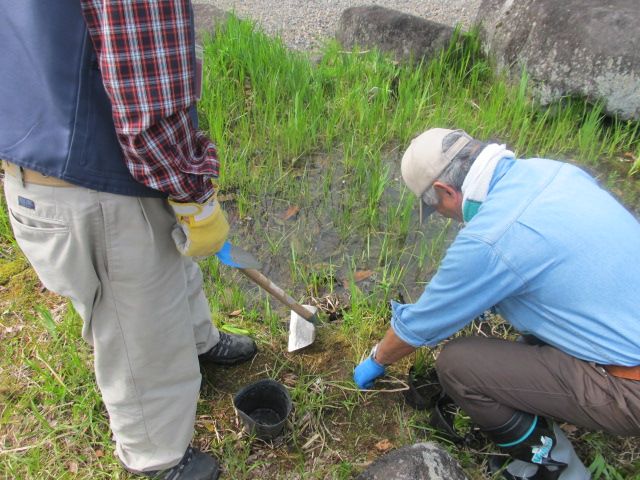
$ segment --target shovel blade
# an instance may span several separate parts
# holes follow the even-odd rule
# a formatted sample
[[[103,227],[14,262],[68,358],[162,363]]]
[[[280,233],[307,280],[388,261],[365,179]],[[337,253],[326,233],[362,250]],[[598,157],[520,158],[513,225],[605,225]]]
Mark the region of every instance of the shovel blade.
[[[315,340],[316,330],[314,323],[307,320],[292,310],[291,315],[289,329],[288,348],[288,352],[292,352],[306,347],[312,344]],[[314,313],[314,315],[317,311],[317,307],[308,305],[302,305],[302,307]]]
[[[223,264],[234,268],[247,269],[260,269],[260,264],[250,253],[234,245],[227,241],[216,255],[216,256]]]

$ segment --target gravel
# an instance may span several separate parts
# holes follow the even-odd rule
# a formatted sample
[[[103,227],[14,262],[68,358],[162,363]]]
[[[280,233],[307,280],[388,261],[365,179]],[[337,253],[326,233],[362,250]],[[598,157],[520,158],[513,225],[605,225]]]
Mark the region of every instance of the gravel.
[[[209,4],[221,9],[234,12],[237,16],[255,21],[267,34],[275,36],[279,35],[290,48],[300,50],[316,50],[321,46],[324,40],[334,36],[342,12],[349,7],[374,4],[400,11],[452,26],[459,23],[466,29],[473,23],[481,0],[392,0],[384,1],[312,0],[196,0],[192,3]]]

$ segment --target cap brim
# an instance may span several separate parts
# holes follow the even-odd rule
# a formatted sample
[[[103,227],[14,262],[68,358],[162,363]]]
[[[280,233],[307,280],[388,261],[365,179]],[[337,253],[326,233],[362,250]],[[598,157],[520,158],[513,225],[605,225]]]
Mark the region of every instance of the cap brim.
[[[431,214],[436,210],[435,206],[429,205],[420,200],[419,209],[420,207],[420,219],[421,223],[422,223],[426,222]]]

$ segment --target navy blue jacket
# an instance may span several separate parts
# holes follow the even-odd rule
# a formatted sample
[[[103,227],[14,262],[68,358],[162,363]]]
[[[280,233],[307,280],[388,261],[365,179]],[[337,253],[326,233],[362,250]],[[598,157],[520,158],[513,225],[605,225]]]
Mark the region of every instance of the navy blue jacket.
[[[3,0],[0,11],[0,158],[27,168],[91,189],[125,195],[142,196],[165,196],[160,192],[149,188],[135,180],[128,171],[115,133],[110,102],[104,88],[96,57],[81,10],[80,2],[76,0]]]

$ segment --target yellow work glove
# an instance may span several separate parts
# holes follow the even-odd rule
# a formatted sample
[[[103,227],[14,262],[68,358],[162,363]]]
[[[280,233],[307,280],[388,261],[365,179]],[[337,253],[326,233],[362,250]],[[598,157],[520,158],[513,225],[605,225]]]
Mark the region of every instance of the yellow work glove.
[[[172,237],[180,253],[186,256],[204,257],[217,253],[222,247],[228,235],[229,225],[215,194],[202,204],[194,203],[180,203],[168,200],[177,218],[177,222],[172,232]]]

